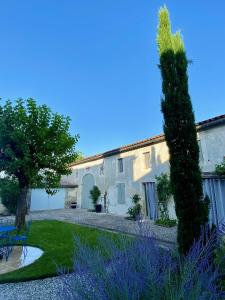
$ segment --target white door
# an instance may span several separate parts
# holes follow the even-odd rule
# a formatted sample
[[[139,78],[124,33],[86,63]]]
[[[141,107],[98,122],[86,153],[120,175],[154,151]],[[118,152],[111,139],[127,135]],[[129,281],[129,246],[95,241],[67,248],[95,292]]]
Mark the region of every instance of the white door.
[[[82,198],[81,207],[84,208],[89,209],[93,209],[94,207],[92,201],[92,199],[90,197],[90,190],[93,188],[94,184],[94,178],[92,174],[87,174],[83,177],[82,182]]]

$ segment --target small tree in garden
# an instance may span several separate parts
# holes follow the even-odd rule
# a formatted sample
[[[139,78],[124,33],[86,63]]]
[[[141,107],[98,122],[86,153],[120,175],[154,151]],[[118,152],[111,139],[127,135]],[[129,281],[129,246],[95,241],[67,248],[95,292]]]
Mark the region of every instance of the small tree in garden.
[[[168,207],[168,203],[170,198],[172,194],[171,190],[171,186],[169,177],[166,173],[162,173],[160,176],[156,176],[156,184],[158,199],[159,208],[160,214],[160,218],[163,220],[168,220],[169,218]]]
[[[98,187],[99,186],[94,185],[92,189],[91,191],[90,189],[90,196],[93,202],[94,207],[96,205],[101,194],[101,192]]]
[[[3,171],[7,179],[17,181],[19,188],[19,196],[17,201],[16,220],[16,225],[19,230],[25,224],[25,216],[27,212],[27,194],[30,187],[40,187],[45,188],[48,193],[52,193],[54,188],[59,186],[61,176],[70,174],[69,164],[75,161],[77,156],[74,148],[79,136],[71,136],[69,132],[70,119],[52,111],[45,105],[38,106],[33,99],[23,100],[19,98],[14,105],[11,101],[7,101],[4,105],[0,106],[0,171]]]
[[[162,86],[163,96],[161,106],[164,117],[164,128],[165,138],[169,149],[170,159],[170,174],[172,191],[174,196],[176,212],[178,219],[178,237],[179,251],[184,254],[188,252],[194,240],[199,238],[201,228],[208,220],[207,210],[204,209],[205,205],[203,201],[202,180],[199,165],[199,150],[194,115],[188,89],[187,60],[183,40],[179,32],[172,34],[171,30],[168,10],[164,7],[159,10],[159,22],[157,39],[160,58],[160,68],[162,79]]]
[[[223,162],[220,164],[216,165],[215,172],[217,175],[221,176],[225,176],[225,158],[224,156]]]
[[[142,207],[140,203],[141,199],[139,195],[138,194],[134,194],[136,195],[133,195],[132,199],[132,203],[134,204],[133,206],[129,208],[127,213],[130,215],[130,218],[135,219],[140,216],[141,212],[141,209]]]

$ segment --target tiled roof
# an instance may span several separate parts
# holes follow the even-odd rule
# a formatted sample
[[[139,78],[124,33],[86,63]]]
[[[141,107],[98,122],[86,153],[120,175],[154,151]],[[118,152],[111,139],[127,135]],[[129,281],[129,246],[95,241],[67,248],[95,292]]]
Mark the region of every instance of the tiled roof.
[[[72,163],[70,166],[80,165],[80,164],[96,160],[102,158],[132,150],[142,147],[147,146],[161,142],[165,140],[164,134],[161,134],[144,140],[117,148],[107,151],[103,153],[97,154],[93,156],[88,157],[76,162]],[[219,126],[221,124],[225,124],[225,114],[218,116],[200,122],[196,124],[197,130],[198,131],[207,130],[207,129],[215,126]]]

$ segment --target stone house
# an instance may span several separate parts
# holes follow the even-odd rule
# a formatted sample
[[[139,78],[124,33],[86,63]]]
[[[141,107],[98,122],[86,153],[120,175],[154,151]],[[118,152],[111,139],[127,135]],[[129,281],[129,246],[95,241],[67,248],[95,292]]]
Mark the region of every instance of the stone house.
[[[157,206],[157,198],[155,184],[155,177],[165,172],[169,174],[169,154],[164,135],[159,135],[154,137],[128,145],[86,158],[71,165],[72,173],[70,176],[62,178],[62,185],[73,185],[74,187],[71,192],[71,196],[70,200],[77,201],[78,207],[92,209],[93,207],[90,197],[90,191],[93,185],[97,185],[101,191],[100,203],[104,206],[107,212],[120,215],[126,215],[128,209],[132,204],[131,197],[135,194],[140,194],[142,201],[143,213],[151,219],[155,219],[158,213]],[[216,164],[221,163],[225,154],[225,114],[196,124],[200,151],[200,165],[203,175],[213,173]],[[175,212],[172,198],[169,205],[169,211],[170,217],[175,218]]]
[[[165,140],[164,135],[160,135],[125,146],[120,147],[106,152],[86,158],[71,165],[72,171],[72,175],[62,178],[60,190],[53,196],[48,196],[44,189],[32,189],[31,194],[30,211],[42,210],[61,209],[66,207],[70,207],[70,203],[76,201],[78,207],[92,209],[93,207],[90,197],[90,191],[93,185],[97,185],[101,191],[100,202],[107,212],[119,215],[126,215],[128,209],[132,204],[131,197],[135,194],[140,194],[142,202],[143,213],[151,219],[155,219],[158,213],[157,204],[157,197],[155,185],[155,176],[159,175],[164,172],[169,173],[169,158],[168,149]],[[197,124],[198,139],[200,151],[200,164],[204,178],[203,185],[204,191],[208,193],[214,201],[212,215],[212,219],[216,221],[225,217],[225,179],[222,183],[216,179],[211,179],[210,174],[215,170],[215,165],[221,162],[225,154],[225,114],[202,122]],[[173,199],[170,200],[169,207],[169,213],[171,218],[176,218]],[[0,213],[4,212],[4,207],[0,203]]]

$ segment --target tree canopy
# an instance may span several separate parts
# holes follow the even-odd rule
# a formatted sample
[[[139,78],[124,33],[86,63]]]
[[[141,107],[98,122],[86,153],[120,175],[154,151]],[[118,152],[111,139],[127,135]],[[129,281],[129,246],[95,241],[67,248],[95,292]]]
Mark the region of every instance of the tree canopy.
[[[5,177],[17,180],[21,191],[33,187],[44,187],[50,194],[52,189],[59,186],[61,176],[70,174],[69,164],[75,161],[78,155],[75,150],[75,145],[79,137],[78,135],[73,136],[69,133],[70,117],[65,117],[57,113],[53,113],[50,108],[45,105],[38,106],[34,99],[30,99],[24,100],[20,99],[14,102],[8,100],[5,104],[0,106],[0,171],[4,172]],[[18,203],[24,201],[20,198]],[[23,196],[25,198],[26,190]]]

